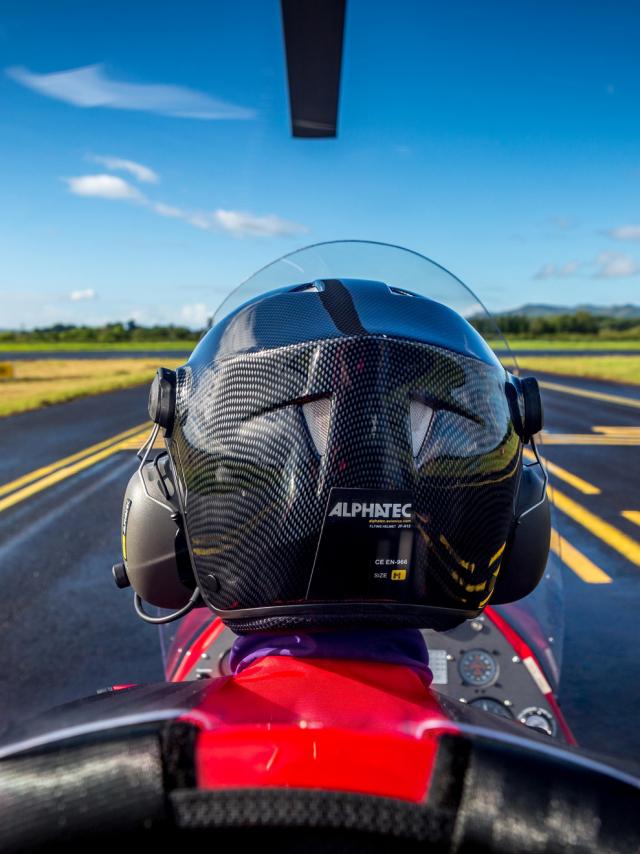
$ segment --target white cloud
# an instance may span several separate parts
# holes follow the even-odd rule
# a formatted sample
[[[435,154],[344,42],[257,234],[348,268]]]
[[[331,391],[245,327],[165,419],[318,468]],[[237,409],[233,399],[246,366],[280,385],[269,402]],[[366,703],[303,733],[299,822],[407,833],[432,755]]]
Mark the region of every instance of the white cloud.
[[[209,320],[213,314],[204,303],[197,303],[195,304],[187,304],[183,306],[180,312],[180,316],[183,322],[189,327],[195,329],[202,329],[207,326]]]
[[[274,214],[262,216],[257,216],[247,212],[218,209],[213,214],[213,224],[237,237],[248,236],[288,236],[303,233],[307,231],[306,227],[300,224],[283,219]]]
[[[39,74],[22,67],[11,67],[6,70],[7,75],[18,83],[39,93],[83,108],[100,107],[148,112],[167,116],[208,120],[221,119],[249,119],[255,117],[255,111],[223,101],[210,95],[176,85],[131,83],[110,78],[101,64],[97,64],[48,74]]]
[[[568,277],[573,275],[577,272],[582,263],[576,260],[570,260],[560,267],[560,275]]]
[[[197,228],[204,230],[211,230],[213,224],[210,215],[203,213],[191,213],[184,212],[184,219]]]
[[[112,200],[133,201],[166,218],[179,219],[201,230],[210,231],[223,231],[235,237],[277,237],[301,234],[309,230],[303,225],[280,217],[275,214],[258,215],[243,211],[228,210],[220,208],[212,212],[188,210],[150,199],[136,187],[118,176],[107,174],[99,174],[64,178],[71,193],[79,196],[96,197]],[[141,166],[130,161],[119,161],[136,166]],[[109,158],[101,158],[105,161]]]
[[[560,265],[552,264],[546,264],[534,275],[534,279],[540,280],[559,277],[563,278],[575,276],[581,266],[581,262],[576,260],[572,260]]]
[[[546,264],[534,275],[534,279],[542,280],[556,278],[565,278],[580,275],[580,271],[584,270],[583,275],[589,274],[594,278],[621,278],[635,275],[640,273],[640,265],[632,257],[616,252],[601,252],[593,262],[584,262],[573,260],[560,265],[552,264]]]
[[[618,278],[632,276],[640,273],[640,265],[633,259],[629,256],[614,252],[604,252],[597,255],[596,262],[597,268],[593,277],[600,278]]]
[[[90,300],[96,298],[96,292],[92,289],[84,289],[82,290],[75,290],[70,293],[69,298],[73,301]]]
[[[72,177],[63,179],[67,184],[71,193],[81,196],[90,197],[98,197],[111,200],[145,201],[145,198],[138,189],[119,177],[106,174],[97,174]]]
[[[138,181],[148,183],[157,183],[159,179],[158,174],[148,167],[134,161],[108,156],[96,155],[92,155],[87,158],[91,161],[104,166],[111,171],[124,171],[134,176]]]
[[[603,231],[605,234],[617,240],[640,241],[640,225],[627,224],[614,228]]]
[[[545,264],[534,274],[533,279],[547,279],[556,276],[556,264]]]
[[[569,217],[563,216],[555,216],[550,218],[550,221],[553,226],[560,231],[566,231],[570,229],[575,226],[575,221]]]
[[[218,209],[210,213],[186,210],[161,203],[152,203],[151,208],[161,216],[180,219],[201,230],[210,231],[217,231],[221,230],[231,234],[235,237],[272,237],[287,236],[305,233],[309,230],[303,225],[280,217],[274,214],[260,216],[246,212]]]
[[[187,215],[183,210],[160,202],[156,202],[151,205],[153,211],[162,216],[170,218],[175,218],[186,219]]]

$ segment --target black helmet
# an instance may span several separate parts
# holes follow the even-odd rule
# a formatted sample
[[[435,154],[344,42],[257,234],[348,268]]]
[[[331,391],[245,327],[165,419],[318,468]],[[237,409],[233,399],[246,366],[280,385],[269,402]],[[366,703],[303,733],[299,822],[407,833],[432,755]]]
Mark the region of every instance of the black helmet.
[[[389,282],[331,278],[279,288],[240,305],[212,327],[174,378],[160,373],[152,395],[152,417],[164,426],[195,577],[205,602],[236,632],[367,624],[447,628],[478,614],[489,601],[510,601],[531,592],[541,577],[549,547],[549,516],[541,467],[523,467],[522,445],[542,424],[536,381],[522,382],[508,374],[479,333],[457,311]]]

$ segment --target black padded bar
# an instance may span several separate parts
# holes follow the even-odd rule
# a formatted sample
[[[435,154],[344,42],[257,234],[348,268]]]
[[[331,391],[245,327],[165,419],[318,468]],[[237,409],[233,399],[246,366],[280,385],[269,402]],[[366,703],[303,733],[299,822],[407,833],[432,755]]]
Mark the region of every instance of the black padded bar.
[[[98,839],[106,844],[116,837],[143,832],[149,839],[161,832],[167,821],[161,749],[157,733],[106,734],[101,738],[93,734],[90,740],[74,744],[64,743],[43,748],[35,754],[25,754],[0,762],[0,850],[5,854],[16,854],[24,852],[90,850]]]
[[[346,0],[281,0],[288,78],[292,133],[294,137],[313,138],[336,136],[345,10]]]

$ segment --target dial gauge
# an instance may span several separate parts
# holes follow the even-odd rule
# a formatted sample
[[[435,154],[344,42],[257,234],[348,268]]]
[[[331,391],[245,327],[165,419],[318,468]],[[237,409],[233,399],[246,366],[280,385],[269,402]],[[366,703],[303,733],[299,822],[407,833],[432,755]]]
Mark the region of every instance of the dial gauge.
[[[461,677],[466,684],[475,687],[485,687],[494,683],[497,679],[499,670],[497,662],[493,656],[485,650],[479,649],[473,649],[466,652],[459,661],[459,672]]]
[[[544,708],[534,707],[528,707],[521,712],[518,718],[525,725],[550,736],[555,736],[556,732],[556,723],[552,714]]]

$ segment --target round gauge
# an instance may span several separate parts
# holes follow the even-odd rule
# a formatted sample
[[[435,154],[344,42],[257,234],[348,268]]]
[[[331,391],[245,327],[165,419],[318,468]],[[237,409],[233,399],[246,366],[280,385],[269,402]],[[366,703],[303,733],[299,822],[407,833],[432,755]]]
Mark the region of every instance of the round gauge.
[[[479,697],[470,701],[469,705],[498,716],[510,719],[513,719],[513,715],[509,708],[507,707],[501,702],[493,698],[485,697]]]
[[[534,707],[528,707],[522,711],[518,717],[519,721],[527,726],[551,736],[556,735],[556,723],[552,714],[544,708]]]
[[[493,683],[497,679],[499,670],[497,662],[493,656],[485,650],[479,649],[473,649],[466,652],[461,658],[458,665],[460,676],[466,684],[476,687],[485,687]]]

